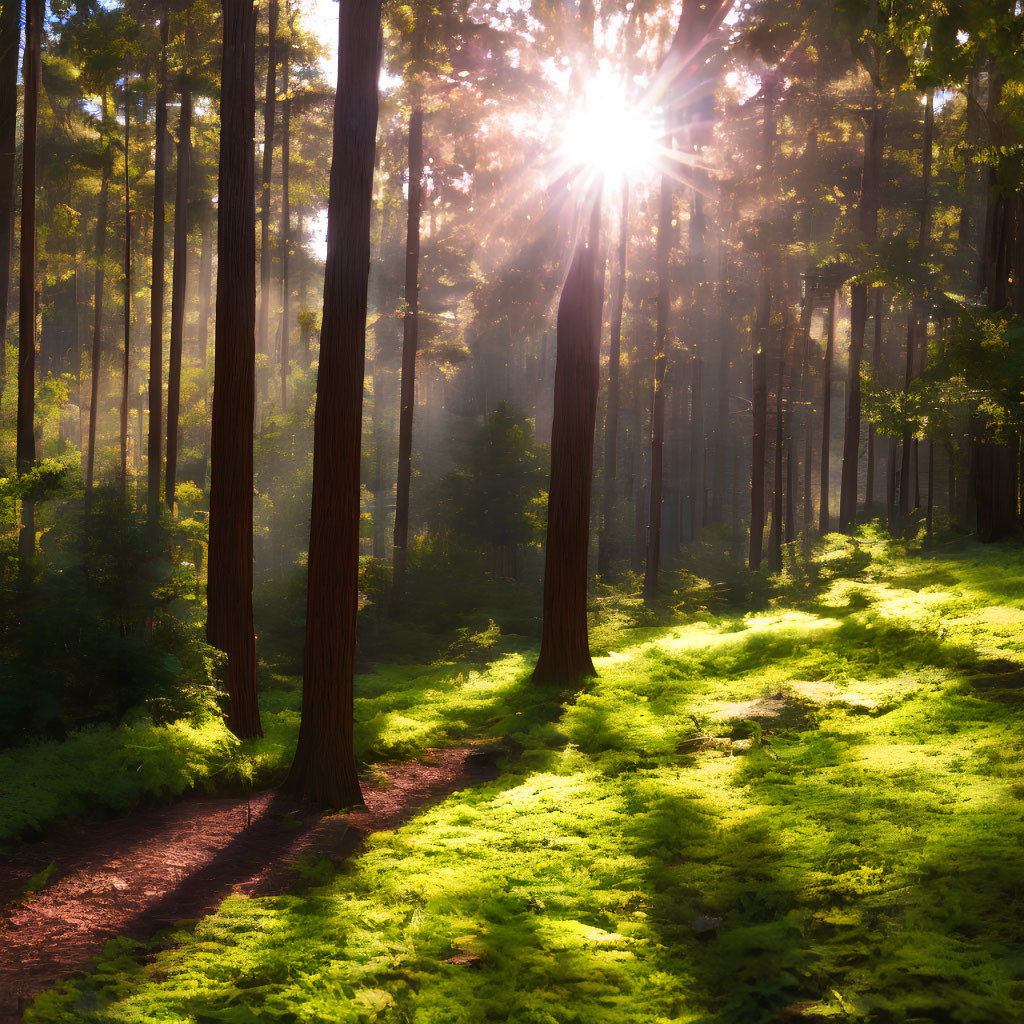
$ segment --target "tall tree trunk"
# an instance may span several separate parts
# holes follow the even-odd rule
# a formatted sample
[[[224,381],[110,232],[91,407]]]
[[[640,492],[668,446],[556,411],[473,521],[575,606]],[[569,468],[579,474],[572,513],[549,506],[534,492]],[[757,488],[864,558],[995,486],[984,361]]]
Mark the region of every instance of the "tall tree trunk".
[[[218,262],[215,331],[215,372],[212,415],[208,579],[207,642],[227,654],[226,687],[230,702],[228,725],[238,737],[262,736],[256,689],[252,597],[253,575],[253,431],[255,404],[255,215],[254,203],[255,43],[256,12],[250,0],[224,0],[220,154],[219,167]]]
[[[147,457],[148,499],[148,515],[151,523],[155,523],[159,513],[162,448],[162,393],[165,266],[165,205],[167,150],[167,49],[169,30],[169,8],[165,2],[160,13],[160,31],[161,45],[156,102],[153,221],[149,388],[149,427]]]
[[[624,180],[621,191],[620,230],[617,255],[618,267],[611,322],[608,389],[605,430],[603,494],[603,506],[598,546],[598,573],[604,577],[612,571],[617,478],[617,462],[622,324],[625,300],[627,268],[629,184]]]
[[[882,364],[881,358],[883,341],[883,288],[875,288],[873,292],[874,298],[873,321],[873,333],[872,372],[874,379],[878,380]],[[874,506],[876,467],[876,432],[873,424],[868,424],[865,508],[868,518],[872,517]]]
[[[761,238],[761,273],[752,348],[752,415],[751,514],[748,565],[753,572],[760,569],[762,557],[765,510],[766,446],[767,422],[767,352],[769,345],[772,296],[770,278],[770,254],[767,241]],[[763,87],[764,124],[762,168],[762,188],[766,198],[774,187],[774,155],[777,126],[776,117],[776,104],[779,82],[773,73],[765,77]],[[767,232],[767,225],[761,224],[762,233]]]
[[[280,363],[281,411],[287,409],[287,389],[289,365],[290,295],[289,267],[291,235],[290,182],[290,124],[291,102],[289,91],[291,45],[291,36],[294,26],[294,17],[286,0],[286,15],[289,33],[283,42],[282,67],[282,160],[281,183],[282,193],[280,231],[280,247],[282,306],[280,333],[281,340]]]
[[[832,368],[834,351],[837,292],[833,291],[830,294],[827,318],[827,336],[824,360],[822,398],[822,423],[819,502],[819,532],[823,535],[830,531],[830,509],[829,505],[830,479],[831,421]]]
[[[703,196],[694,189],[691,194],[691,213],[689,237],[690,252],[688,261],[691,268],[691,293],[693,297],[692,322],[692,360],[690,386],[690,430],[689,489],[691,497],[691,521],[690,538],[693,543],[700,540],[704,525],[706,497],[706,447],[703,386],[703,355],[707,339],[708,309],[708,264],[706,248],[706,219]]]
[[[839,530],[848,531],[855,525],[857,508],[861,420],[861,363],[867,316],[867,285],[856,281],[851,287],[851,336],[849,349],[839,521]],[[859,205],[859,233],[864,243],[870,247],[877,237],[878,210],[880,203],[880,182],[887,107],[877,96],[865,137],[861,191]]]
[[[43,0],[26,0],[26,19],[23,73],[24,92],[21,226],[20,235],[18,402],[17,407],[16,460],[18,475],[30,472],[36,458],[34,424],[35,401],[36,267],[36,185],[38,105],[41,74],[40,47],[44,9]],[[27,578],[28,564],[35,550],[34,501],[26,498],[23,502],[19,540],[19,565],[23,579]]]
[[[199,288],[200,292],[197,331],[197,354],[201,368],[205,371],[207,364],[209,337],[209,329],[213,274],[213,254],[215,239],[213,232],[213,216],[214,208],[212,203],[204,202],[201,224],[201,248],[199,276]]]
[[[94,316],[91,358],[90,407],[88,433],[88,448],[85,485],[87,492],[93,490],[96,441],[99,404],[105,274],[106,236],[107,230],[109,181],[111,169],[110,141],[105,134],[108,114],[107,94],[105,89],[102,98],[101,110],[104,150],[99,203],[96,231],[96,263],[94,285]]]
[[[408,191],[408,217],[405,274],[405,308],[400,391],[399,441],[393,559],[396,592],[400,592],[405,571],[409,528],[409,496],[411,480],[411,461],[416,363],[418,344],[418,308],[421,204],[422,200],[423,147],[423,109],[417,102],[410,114],[408,145],[409,180]]]
[[[593,451],[599,377],[599,247],[600,194],[595,197],[588,235],[578,239],[569,272],[562,289],[557,316],[557,346],[546,547],[541,651],[532,677],[535,682],[569,685],[595,673],[590,653],[587,626],[587,591]]]
[[[339,77],[334,112],[333,152],[328,213],[328,245],[314,435],[314,464],[302,710],[298,745],[285,787],[324,810],[362,804],[353,748],[353,685],[358,599],[358,543],[360,504],[360,451],[371,214],[377,111],[381,0],[348,0],[342,5],[339,22]]]
[[[927,94],[922,148],[923,166],[923,197],[919,225],[918,245],[919,259],[922,263],[927,259],[931,228],[931,201],[930,196],[932,164],[934,109],[933,104],[934,94],[931,89]],[[927,335],[923,296],[919,293],[914,296],[908,320],[904,391],[908,391],[916,373],[918,349],[923,348],[927,353]],[[903,519],[910,515],[912,507],[918,507],[917,459],[912,457],[917,444],[909,427],[903,433],[900,490],[900,514]]]
[[[671,245],[673,202],[672,179],[667,173],[661,176],[658,224],[657,249],[657,267],[658,287],[656,303],[656,330],[653,375],[653,392],[651,418],[650,474],[647,549],[644,583],[644,597],[648,602],[656,596],[658,589],[661,546],[663,491],[666,379],[668,359],[669,314],[670,310],[668,261]]]
[[[20,40],[20,0],[4,0],[0,5],[0,401],[2,396],[7,374],[7,344],[8,306],[14,219],[18,60]]]
[[[125,79],[124,159],[124,202],[125,238],[124,261],[124,333],[122,382],[119,431],[120,453],[120,495],[122,502],[127,502],[127,465],[129,418],[129,400],[131,353],[131,318],[132,296],[131,264],[132,246],[132,221],[130,199],[130,127],[131,99],[126,74]]]
[[[276,81],[276,42],[279,14],[278,0],[269,0],[268,19],[268,63],[264,104],[264,135],[261,176],[260,225],[260,284],[259,317],[257,331],[257,351],[269,356],[271,352],[269,333],[269,316],[272,257],[269,234],[275,115]],[[261,385],[261,395],[266,394]]]
[[[188,208],[191,162],[191,138],[192,100],[190,84],[186,75],[182,75],[178,148],[177,153],[172,293],[167,406],[167,442],[165,495],[168,508],[174,509],[179,438],[180,388],[187,274],[187,250]]]

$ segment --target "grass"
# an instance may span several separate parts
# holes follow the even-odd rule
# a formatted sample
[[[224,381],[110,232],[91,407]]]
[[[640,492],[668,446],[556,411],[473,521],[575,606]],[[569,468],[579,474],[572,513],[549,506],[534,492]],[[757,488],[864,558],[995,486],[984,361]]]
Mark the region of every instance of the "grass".
[[[689,1022],[740,1024],[775,1021],[992,1022],[1024,1019],[1024,944],[1020,939],[1024,845],[1023,692],[999,674],[1024,661],[1024,553],[1015,545],[986,548],[965,541],[912,559],[867,533],[861,541],[829,540],[818,562],[816,584],[771,591],[755,614],[705,607],[671,624],[630,629],[622,608],[603,617],[598,679],[576,695],[540,693],[528,683],[524,658],[509,654],[486,670],[404,669],[363,683],[363,750],[405,756],[426,745],[481,735],[510,736],[521,750],[495,782],[454,795],[393,832],[376,834],[334,877],[300,895],[226,901],[217,913],[146,948],[117,939],[92,974],[41,996],[25,1016],[28,1022],[250,1021],[583,1024]],[[767,700],[781,713],[757,718]]]

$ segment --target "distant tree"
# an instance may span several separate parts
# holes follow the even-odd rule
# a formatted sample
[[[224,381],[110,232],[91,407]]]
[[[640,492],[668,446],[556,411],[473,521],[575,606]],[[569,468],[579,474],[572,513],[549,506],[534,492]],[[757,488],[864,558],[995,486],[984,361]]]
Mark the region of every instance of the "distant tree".
[[[371,214],[380,62],[381,0],[345,0],[340,9],[338,82],[335,101],[323,318],[314,425],[314,459],[301,724],[295,757],[285,784],[287,789],[324,810],[362,804],[353,747],[353,690],[358,600],[358,550],[360,507],[360,451]]]
[[[152,260],[149,384],[149,428],[147,454],[148,466],[148,512],[150,520],[155,520],[160,506],[160,485],[162,454],[163,408],[163,344],[165,276],[165,202],[167,155],[167,51],[169,31],[169,7],[165,2],[159,10],[160,49],[156,101],[153,216],[152,231]]]
[[[267,73],[263,108],[264,116],[264,133],[261,172],[260,205],[260,291],[257,330],[257,350],[270,356],[269,318],[271,273],[272,269],[272,248],[270,239],[271,195],[275,125],[276,96],[277,44],[279,13],[278,0],[268,0],[268,28]]]
[[[521,546],[534,540],[538,532],[537,504],[546,481],[544,450],[534,442],[532,426],[505,401],[488,418],[485,425],[475,430],[465,447],[456,469],[441,481],[440,513],[446,526],[460,539],[489,548],[492,553],[495,574],[518,579],[518,551]]]
[[[14,216],[14,200],[17,110],[17,77],[20,34],[21,0],[0,0],[0,403],[7,372],[7,318]]]
[[[192,154],[191,132],[193,99],[187,70],[181,74],[180,99],[181,104],[178,129],[172,281],[171,322],[169,346],[165,496],[168,507],[174,508],[179,441],[180,394],[187,272],[189,191]]]
[[[593,197],[594,207],[588,230],[580,230],[559,302],[556,331],[556,358],[545,566],[541,649],[533,675],[534,682],[568,684],[596,674],[590,653],[587,623],[587,594],[593,452],[599,371],[599,196]]]
[[[22,75],[24,86],[21,226],[20,231],[18,402],[17,411],[16,460],[19,475],[27,473],[35,462],[35,416],[36,222],[36,178],[38,123],[38,105],[41,75],[41,40],[44,10],[43,0],[26,0],[25,44]],[[19,536],[19,562],[23,575],[35,549],[34,502],[27,497],[23,502],[21,530]]]
[[[218,255],[215,336],[215,369],[211,432],[211,472],[207,604],[207,637],[211,645],[227,653],[226,687],[230,701],[228,725],[238,737],[262,736],[256,689],[252,594],[253,582],[253,427],[255,403],[255,174],[253,140],[255,121],[255,9],[249,0],[224,0],[220,151],[218,201]]]

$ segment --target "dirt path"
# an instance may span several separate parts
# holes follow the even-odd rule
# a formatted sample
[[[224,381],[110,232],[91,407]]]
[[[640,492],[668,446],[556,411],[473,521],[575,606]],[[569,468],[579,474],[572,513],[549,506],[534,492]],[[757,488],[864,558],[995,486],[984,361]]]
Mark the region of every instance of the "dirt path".
[[[397,827],[418,809],[455,791],[497,775],[492,758],[475,748],[428,751],[424,760],[384,768],[385,785],[363,784],[367,811],[321,818],[272,790],[259,793],[251,799],[189,799],[169,807],[140,811],[112,821],[92,822],[46,841],[22,847],[0,864],[0,1024],[19,1022],[24,1005],[55,981],[82,969],[117,934],[145,941],[172,922],[210,914],[229,894],[262,895],[284,891],[297,880],[289,865],[302,855],[325,856],[338,860],[350,854],[367,833]],[[53,861],[57,868],[43,891],[19,903],[26,881]]]

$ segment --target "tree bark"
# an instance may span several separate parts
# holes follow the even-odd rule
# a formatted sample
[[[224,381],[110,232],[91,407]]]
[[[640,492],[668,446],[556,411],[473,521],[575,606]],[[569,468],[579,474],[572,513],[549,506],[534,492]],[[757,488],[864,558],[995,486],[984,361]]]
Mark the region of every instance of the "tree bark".
[[[18,58],[20,41],[20,0],[4,0],[0,6],[0,401],[7,372],[7,319],[12,253],[14,218]]]
[[[408,188],[408,218],[405,275],[405,307],[400,392],[399,440],[393,558],[396,594],[400,591],[405,573],[409,526],[409,497],[411,481],[411,461],[416,363],[418,344],[418,279],[420,248],[420,227],[422,195],[423,151],[423,111],[418,103],[411,111],[408,142],[409,183]]]
[[[223,48],[219,176],[218,259],[215,335],[214,391],[212,408],[207,641],[227,654],[226,687],[230,702],[228,725],[239,737],[262,736],[256,689],[252,601],[253,569],[252,513],[253,509],[253,429],[255,402],[255,215],[254,203],[255,43],[256,12],[250,0],[223,0]]]
[[[94,483],[95,455],[98,416],[102,344],[102,331],[105,277],[105,262],[109,184],[111,168],[109,139],[103,136],[104,149],[99,206],[96,229],[96,263],[94,283],[94,316],[90,374],[90,407],[88,431],[88,446],[85,486],[87,492],[91,491]],[[107,115],[107,95],[104,89],[101,106],[102,132],[106,131]]]
[[[26,0],[26,19],[23,73],[24,93],[21,226],[20,231],[18,393],[16,442],[16,466],[19,476],[30,471],[36,460],[34,425],[35,400],[36,240],[36,201],[38,105],[41,74],[40,47],[44,9],[43,0]],[[28,564],[35,550],[34,502],[24,498],[19,537],[19,562],[22,579],[27,578]]]
[[[276,81],[276,40],[279,15],[278,0],[269,0],[268,19],[268,64],[264,103],[264,135],[261,176],[260,227],[260,289],[257,352],[270,356],[269,322],[270,288],[272,265],[272,255],[269,236],[270,226],[270,209],[275,117]],[[261,395],[266,394],[261,385]]]
[[[834,290],[830,295],[827,319],[827,337],[824,358],[822,404],[822,426],[820,472],[819,509],[819,532],[823,535],[830,531],[830,510],[829,506],[830,478],[831,420],[832,368],[834,348],[837,294]]]
[[[753,572],[760,569],[762,560],[765,517],[765,493],[767,430],[767,353],[769,338],[771,310],[771,292],[767,254],[763,254],[753,343],[752,368],[752,437],[751,460],[751,514],[748,565]]]
[[[599,379],[599,237],[600,195],[596,196],[588,235],[577,240],[574,255],[560,298],[557,319],[557,346],[546,547],[541,651],[533,675],[534,682],[570,685],[596,673],[590,656],[587,623],[587,578],[594,437]]]
[[[867,316],[867,285],[856,281],[851,287],[851,334],[848,364],[842,471],[840,498],[839,529],[845,532],[851,530],[856,522],[861,421],[861,388],[860,371]],[[877,97],[865,137],[863,170],[859,208],[859,233],[864,243],[870,246],[877,237],[877,225],[880,200],[880,182],[887,108]]]
[[[326,810],[362,804],[353,748],[353,685],[358,599],[358,545],[360,502],[360,448],[372,193],[377,117],[381,0],[345,0],[339,18],[339,77],[334,112],[333,152],[328,213],[328,243],[314,435],[314,459],[307,612],[301,723],[295,758],[285,788]]]
[[[183,75],[181,87],[181,105],[177,154],[172,292],[167,405],[167,438],[165,496],[168,507],[174,510],[179,436],[180,389],[187,273],[187,250],[188,208],[191,166],[191,148],[192,95],[187,75]]]
[[[290,352],[289,347],[290,317],[290,291],[289,268],[291,237],[290,180],[290,126],[291,100],[289,94],[291,36],[294,26],[294,16],[289,9],[286,1],[286,16],[288,24],[288,34],[283,43],[282,66],[282,155],[281,186],[282,190],[280,232],[280,247],[282,306],[280,333],[281,341],[280,358],[281,411],[287,408],[287,392]]]
[[[622,324],[625,300],[627,268],[629,185],[624,179],[621,192],[620,231],[618,242],[618,269],[611,321],[608,388],[605,430],[603,496],[603,506],[598,546],[598,573],[603,576],[612,572],[617,478],[617,462]]]
[[[131,265],[132,245],[132,222],[130,200],[130,129],[131,95],[127,87],[126,75],[124,132],[124,209],[125,231],[124,268],[124,334],[122,382],[119,433],[120,451],[120,495],[122,503],[127,501],[127,462],[129,419],[129,398],[131,355],[131,317],[132,295]]]
[[[648,533],[644,583],[644,600],[651,601],[658,592],[661,547],[666,381],[670,308],[668,263],[671,244],[673,194],[671,177],[664,173],[661,178],[658,223],[657,250],[657,267],[658,287],[656,303],[656,329],[653,376]]]
[[[165,2],[160,12],[160,31],[161,45],[156,102],[153,221],[152,236],[152,266],[149,389],[149,427],[147,452],[148,514],[151,523],[155,522],[159,513],[162,448],[162,397],[165,270],[165,205],[167,150],[166,140],[167,128],[167,49],[169,30],[169,8]]]
[[[882,364],[881,359],[883,339],[883,288],[874,288],[874,293],[872,372],[874,379],[878,380]],[[868,424],[865,511],[869,519],[873,515],[876,469],[876,434],[873,424]]]

